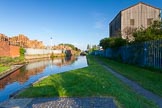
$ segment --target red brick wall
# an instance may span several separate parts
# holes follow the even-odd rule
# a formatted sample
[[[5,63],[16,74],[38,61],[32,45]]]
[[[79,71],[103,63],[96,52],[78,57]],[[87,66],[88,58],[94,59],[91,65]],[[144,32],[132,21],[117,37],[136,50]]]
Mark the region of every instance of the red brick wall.
[[[10,55],[10,51],[8,50],[10,50],[9,45],[6,41],[0,41],[0,56],[9,56]]]
[[[20,51],[20,47],[16,46],[14,46],[10,45],[10,56],[13,57],[19,57],[20,56],[19,49]]]
[[[20,55],[19,51],[19,47],[17,46],[15,46],[9,45],[7,41],[0,41],[0,56],[4,56],[13,57],[19,57]]]

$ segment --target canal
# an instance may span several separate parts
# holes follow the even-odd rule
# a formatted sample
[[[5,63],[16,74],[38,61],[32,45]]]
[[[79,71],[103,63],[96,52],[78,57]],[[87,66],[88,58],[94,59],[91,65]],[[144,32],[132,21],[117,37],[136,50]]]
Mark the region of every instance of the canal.
[[[8,99],[9,99],[10,95],[18,91],[27,87],[33,83],[37,81],[41,78],[43,78],[53,74],[55,74],[63,72],[80,68],[86,67],[87,65],[87,61],[85,56],[81,56],[75,57],[77,56],[71,56],[73,57],[63,58],[54,58],[52,61],[51,59],[34,62],[28,64],[9,75],[0,80],[0,102],[4,101]]]

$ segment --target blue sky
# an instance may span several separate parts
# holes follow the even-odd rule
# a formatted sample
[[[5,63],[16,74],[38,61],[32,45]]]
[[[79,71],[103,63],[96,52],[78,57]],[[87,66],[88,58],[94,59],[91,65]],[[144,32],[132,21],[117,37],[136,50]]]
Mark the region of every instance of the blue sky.
[[[32,39],[36,39],[44,42],[45,45],[50,45],[50,38],[52,37],[53,44],[58,45],[56,44],[63,43],[70,43],[76,46],[81,49],[86,49],[87,44],[93,45],[98,44],[100,40],[106,37],[109,37],[109,25],[110,21],[114,18],[119,11],[137,3],[141,1],[143,2],[162,9],[162,0],[0,0],[0,32],[8,36],[14,36],[19,34],[23,34]]]

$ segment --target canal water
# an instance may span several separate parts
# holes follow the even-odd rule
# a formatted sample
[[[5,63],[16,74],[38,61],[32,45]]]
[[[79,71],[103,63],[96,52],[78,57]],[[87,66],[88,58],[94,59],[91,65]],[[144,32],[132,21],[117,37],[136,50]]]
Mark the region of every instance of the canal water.
[[[80,68],[86,67],[87,65],[87,61],[85,56],[81,56],[75,57],[77,56],[71,56],[73,57],[63,58],[56,58],[52,60],[44,60],[36,62],[33,62],[28,64],[21,68],[17,70],[11,74],[0,80],[0,102],[4,101],[8,99],[9,99],[10,95],[22,89],[27,87],[33,83],[37,81],[41,78],[43,78],[53,74],[55,74],[63,72]]]

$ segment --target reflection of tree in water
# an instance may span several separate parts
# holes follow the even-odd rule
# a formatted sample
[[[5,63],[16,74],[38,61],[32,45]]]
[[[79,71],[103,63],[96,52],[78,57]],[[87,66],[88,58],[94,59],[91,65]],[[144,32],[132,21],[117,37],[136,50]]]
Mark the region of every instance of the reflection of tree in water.
[[[53,58],[52,60],[52,64],[60,67],[67,65],[73,64],[74,62],[78,60],[76,56],[69,56],[67,57],[61,57]]]
[[[68,65],[71,64],[72,64],[79,59],[75,56],[68,56],[70,57],[65,57],[65,60]]]

